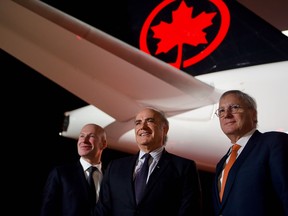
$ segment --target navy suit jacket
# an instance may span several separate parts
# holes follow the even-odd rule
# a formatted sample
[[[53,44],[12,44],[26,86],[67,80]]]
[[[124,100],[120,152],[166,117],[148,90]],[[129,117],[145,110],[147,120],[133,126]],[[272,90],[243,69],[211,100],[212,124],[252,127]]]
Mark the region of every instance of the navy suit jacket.
[[[95,203],[92,201],[88,183],[85,176],[83,169],[79,160],[77,163],[70,165],[66,165],[54,168],[50,173],[47,180],[45,187],[44,186],[43,201],[40,216],[91,216]]]
[[[201,208],[201,190],[198,172],[194,161],[182,158],[164,151],[157,165],[150,176],[144,194],[142,201],[137,205],[135,200],[133,174],[135,165],[138,155],[126,157],[111,161],[105,172],[101,186],[100,192],[100,196],[95,213],[96,216],[130,216],[134,215],[153,216],[165,215],[182,216],[186,215],[193,216],[199,216]]]
[[[221,204],[219,198],[219,193],[217,185],[219,175],[222,171],[222,168],[228,156],[227,154],[220,160],[216,167],[215,180],[213,186],[213,202],[215,213],[215,215],[232,216],[269,216],[273,215],[282,216],[288,216],[288,134],[279,132],[272,132],[260,133],[257,129],[247,143],[230,170],[227,180],[222,202]]]

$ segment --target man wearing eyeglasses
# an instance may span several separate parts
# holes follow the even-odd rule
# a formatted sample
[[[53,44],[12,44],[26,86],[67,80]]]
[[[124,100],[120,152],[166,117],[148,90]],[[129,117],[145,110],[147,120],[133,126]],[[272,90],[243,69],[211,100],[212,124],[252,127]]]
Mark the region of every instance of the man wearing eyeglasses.
[[[224,93],[221,97],[219,103],[219,107],[215,113],[219,118],[221,128],[224,133],[231,141],[231,147],[226,154],[218,163],[216,167],[215,180],[213,186],[213,203],[215,215],[232,216],[263,216],[267,215],[288,216],[288,134],[283,132],[269,132],[261,133],[257,128],[258,119],[257,118],[257,106],[255,100],[247,94],[238,90],[231,90]],[[230,158],[230,153],[232,156],[232,145],[237,143],[241,147],[236,153],[236,160],[231,167],[226,177],[224,179],[224,169]],[[223,195],[219,192],[223,189]],[[225,187],[222,186],[225,181]]]

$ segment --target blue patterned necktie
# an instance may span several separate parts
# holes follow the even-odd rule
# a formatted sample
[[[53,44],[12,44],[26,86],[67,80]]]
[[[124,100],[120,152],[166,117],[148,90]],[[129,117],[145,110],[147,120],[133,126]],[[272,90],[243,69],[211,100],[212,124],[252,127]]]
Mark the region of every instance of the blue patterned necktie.
[[[144,155],[145,160],[139,172],[136,174],[135,179],[134,185],[135,187],[135,193],[137,205],[139,203],[143,196],[146,184],[149,168],[149,160],[151,156],[148,152],[147,154]]]

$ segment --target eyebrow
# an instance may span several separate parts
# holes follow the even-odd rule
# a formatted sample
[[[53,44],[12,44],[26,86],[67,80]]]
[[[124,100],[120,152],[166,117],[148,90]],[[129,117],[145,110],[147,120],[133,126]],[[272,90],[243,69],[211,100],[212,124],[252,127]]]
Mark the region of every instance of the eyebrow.
[[[149,117],[145,119],[144,120],[144,121],[148,121],[153,120],[154,121],[157,119],[153,117]],[[136,118],[135,123],[140,122],[143,120],[141,119],[137,119]]]

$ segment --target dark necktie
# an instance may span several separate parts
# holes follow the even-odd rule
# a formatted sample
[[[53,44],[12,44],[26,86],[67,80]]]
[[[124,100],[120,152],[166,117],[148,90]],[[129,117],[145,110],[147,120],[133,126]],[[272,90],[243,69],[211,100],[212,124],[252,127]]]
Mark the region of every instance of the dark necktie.
[[[88,179],[88,183],[91,189],[91,191],[92,199],[95,200],[96,203],[96,192],[95,185],[93,177],[93,172],[97,170],[97,168],[92,166],[91,165],[88,169],[89,174]]]
[[[241,146],[237,144],[233,144],[231,154],[229,160],[224,169],[222,182],[221,186],[220,195],[219,193],[220,197],[220,201],[222,201],[223,194],[224,192],[225,186],[229,171],[230,171],[230,169],[235,161],[237,156],[237,153],[239,149]]]
[[[134,186],[135,184],[135,193],[137,205],[139,202],[142,198],[145,188],[148,174],[149,168],[149,160],[151,155],[148,153],[144,155],[145,160],[139,172],[136,174],[135,179]]]

